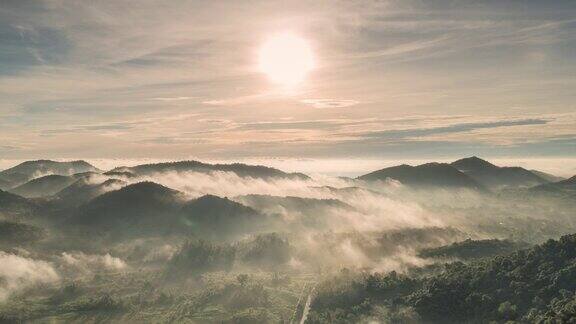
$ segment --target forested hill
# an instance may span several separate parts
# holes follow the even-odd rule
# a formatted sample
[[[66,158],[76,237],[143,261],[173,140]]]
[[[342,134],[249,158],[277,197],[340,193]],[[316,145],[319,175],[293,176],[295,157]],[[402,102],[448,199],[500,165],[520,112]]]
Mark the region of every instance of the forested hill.
[[[448,264],[442,273],[428,278],[413,278],[393,273],[387,275],[373,274],[352,274],[348,271],[319,285],[308,323],[354,323],[364,321],[442,323],[487,323],[492,321],[499,323],[511,321],[519,323],[531,322],[542,323],[569,323],[576,315],[576,235],[567,235],[558,240],[550,240],[541,245],[505,256],[465,264],[460,262]]]

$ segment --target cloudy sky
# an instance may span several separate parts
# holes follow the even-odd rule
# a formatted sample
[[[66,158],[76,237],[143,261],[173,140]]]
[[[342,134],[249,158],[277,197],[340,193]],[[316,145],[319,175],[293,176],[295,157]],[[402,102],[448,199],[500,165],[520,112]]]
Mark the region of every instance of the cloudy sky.
[[[178,158],[221,159],[272,158],[377,159],[442,159],[476,154],[485,157],[576,158],[576,4],[573,0],[475,1],[430,0],[374,1],[258,1],[147,1],[1,0],[0,5],[0,157],[4,159],[55,158]],[[258,53],[267,40],[280,33],[291,33],[305,40],[314,54],[315,67],[295,89],[285,92],[258,69]]]

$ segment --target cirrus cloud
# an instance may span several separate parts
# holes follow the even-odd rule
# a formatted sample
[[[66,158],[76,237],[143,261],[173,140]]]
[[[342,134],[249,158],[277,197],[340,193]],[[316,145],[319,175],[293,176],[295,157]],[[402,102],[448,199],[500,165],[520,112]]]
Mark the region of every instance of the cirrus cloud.
[[[304,99],[300,101],[304,104],[318,109],[341,108],[354,106],[360,104],[361,102],[356,100],[344,99],[320,99]]]

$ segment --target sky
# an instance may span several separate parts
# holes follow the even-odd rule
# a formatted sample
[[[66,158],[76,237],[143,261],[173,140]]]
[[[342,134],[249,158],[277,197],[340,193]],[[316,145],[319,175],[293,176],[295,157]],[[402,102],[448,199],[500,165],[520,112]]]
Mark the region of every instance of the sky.
[[[429,0],[375,1],[367,0],[295,1],[151,1],[0,0],[0,159],[13,160],[45,158],[126,159],[177,159],[228,160],[265,159],[400,160],[404,159],[439,160],[475,155],[487,158],[575,161],[576,155],[576,4],[575,0],[476,1]],[[287,92],[258,69],[258,52],[272,35],[289,32],[305,40],[314,54],[315,67],[296,88]]]

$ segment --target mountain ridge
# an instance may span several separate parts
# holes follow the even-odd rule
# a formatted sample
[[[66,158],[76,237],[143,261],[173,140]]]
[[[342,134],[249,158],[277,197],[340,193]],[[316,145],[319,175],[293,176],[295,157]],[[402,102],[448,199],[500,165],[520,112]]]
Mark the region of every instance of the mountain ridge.
[[[265,178],[277,178],[298,179],[305,180],[310,178],[302,173],[289,173],[270,167],[259,165],[250,165],[241,163],[223,164],[211,164],[193,160],[186,161],[166,162],[161,163],[145,164],[129,167],[116,167],[106,173],[130,172],[139,175],[145,175],[158,172],[208,172],[215,171],[232,172],[242,177]]]
[[[527,169],[520,167],[500,167],[473,155],[472,157],[460,159],[451,163],[452,167],[453,166],[487,188],[492,189],[499,189],[513,187],[531,187],[550,182]]]
[[[443,163],[432,162],[414,166],[403,164],[378,170],[361,176],[355,179],[365,181],[384,180],[388,178],[393,179],[412,187],[432,187],[455,188],[463,188],[483,191],[485,188],[473,179],[449,164]]]
[[[0,171],[0,179],[9,183],[8,189],[21,185],[37,177],[52,174],[66,176],[72,175],[77,173],[90,172],[102,172],[97,168],[84,160],[66,161],[63,162],[50,160],[29,160],[7,169]]]

